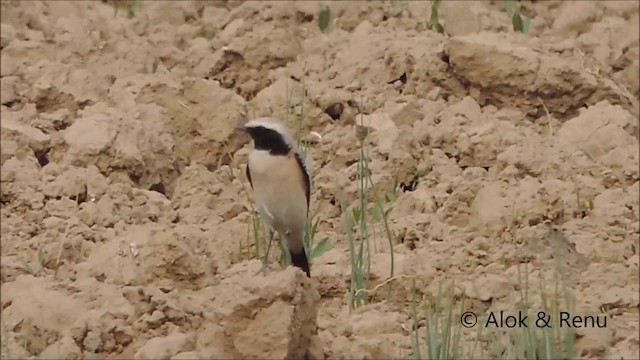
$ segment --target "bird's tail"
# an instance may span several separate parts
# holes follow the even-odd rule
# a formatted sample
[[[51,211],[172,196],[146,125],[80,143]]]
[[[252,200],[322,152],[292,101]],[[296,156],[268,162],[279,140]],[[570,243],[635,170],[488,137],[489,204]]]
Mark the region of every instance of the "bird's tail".
[[[295,253],[290,251],[291,259],[293,265],[300,268],[306,273],[309,278],[310,276],[310,268],[309,263],[303,247],[299,253]]]

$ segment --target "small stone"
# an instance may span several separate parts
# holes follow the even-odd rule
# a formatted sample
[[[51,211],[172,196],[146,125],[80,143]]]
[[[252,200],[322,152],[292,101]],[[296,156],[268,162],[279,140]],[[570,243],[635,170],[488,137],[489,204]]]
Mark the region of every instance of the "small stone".
[[[428,100],[436,101],[440,96],[442,90],[440,87],[436,87],[434,88],[428,92],[427,97]]]

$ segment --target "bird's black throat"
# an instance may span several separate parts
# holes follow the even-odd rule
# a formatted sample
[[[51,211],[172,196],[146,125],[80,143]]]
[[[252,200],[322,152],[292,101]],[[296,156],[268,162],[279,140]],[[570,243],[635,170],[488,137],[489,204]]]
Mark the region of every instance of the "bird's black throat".
[[[288,155],[292,148],[286,142],[280,133],[272,129],[260,126],[256,127],[252,127],[246,128],[246,130],[254,140],[255,145],[255,149],[269,151],[270,154],[275,155]]]

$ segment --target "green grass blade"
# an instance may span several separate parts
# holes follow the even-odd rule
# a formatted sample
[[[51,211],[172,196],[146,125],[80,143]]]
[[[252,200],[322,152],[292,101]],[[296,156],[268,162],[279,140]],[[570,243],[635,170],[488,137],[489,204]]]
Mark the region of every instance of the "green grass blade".
[[[329,238],[325,237],[314,247],[312,252],[311,253],[310,258],[312,259],[318,257],[322,255],[328,250],[329,246]]]
[[[524,24],[523,26],[523,21],[521,16],[519,13],[515,13],[512,18],[512,22],[513,28],[514,31],[523,32]]]
[[[513,8],[511,2],[511,0],[503,0],[503,6],[510,18],[512,18],[514,14]]]
[[[318,20],[318,24],[319,28],[322,32],[326,32],[327,31],[329,27],[331,14],[330,15],[330,10],[328,7],[324,7],[319,11]]]
[[[130,0],[130,1],[127,7],[127,15],[130,19],[134,17],[135,17],[136,12],[138,9],[140,5],[140,0]]]
[[[418,328],[418,324],[416,304],[416,294],[415,279],[413,279],[412,284],[412,288],[411,293],[412,297],[411,301],[412,321],[412,328],[410,333],[410,337],[412,350],[412,355],[414,360],[420,360],[421,358],[419,344]]]

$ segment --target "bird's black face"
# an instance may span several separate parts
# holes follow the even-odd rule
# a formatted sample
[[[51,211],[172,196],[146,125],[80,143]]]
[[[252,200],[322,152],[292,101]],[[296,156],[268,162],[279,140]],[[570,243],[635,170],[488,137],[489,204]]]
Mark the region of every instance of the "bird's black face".
[[[255,149],[269,151],[270,154],[275,155],[287,155],[291,149],[280,133],[272,129],[260,126],[254,127],[244,127],[244,130],[253,138],[255,145]]]

